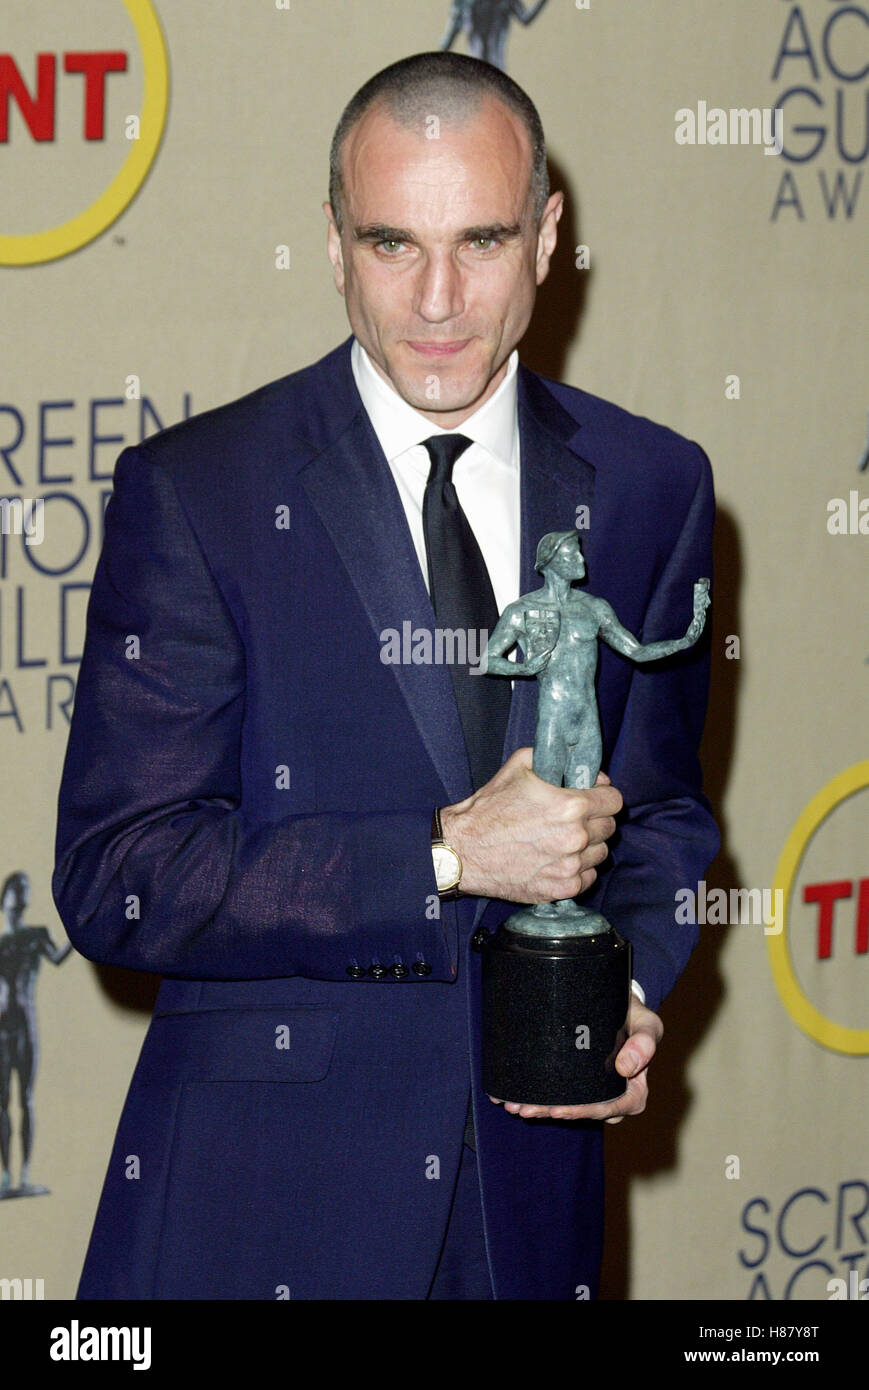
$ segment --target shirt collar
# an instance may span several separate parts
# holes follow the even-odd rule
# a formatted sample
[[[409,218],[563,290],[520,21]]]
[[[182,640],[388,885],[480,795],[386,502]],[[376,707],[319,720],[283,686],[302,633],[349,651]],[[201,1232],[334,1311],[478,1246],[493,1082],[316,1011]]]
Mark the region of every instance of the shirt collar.
[[[517,415],[517,384],[518,352],[515,348],[508,359],[507,370],[495,393],[455,431],[444,430],[427,419],[403,399],[391,384],[381,377],[361,343],[354,337],[351,349],[351,366],[357,387],[387,460],[391,462],[411,447],[434,435],[458,432],[480,445],[501,462],[511,466],[513,460]]]

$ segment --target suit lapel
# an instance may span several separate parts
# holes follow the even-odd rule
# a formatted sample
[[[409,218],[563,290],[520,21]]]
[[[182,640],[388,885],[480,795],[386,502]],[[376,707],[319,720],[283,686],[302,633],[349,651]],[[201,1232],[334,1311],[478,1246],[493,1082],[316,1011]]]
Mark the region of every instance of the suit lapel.
[[[339,553],[376,635],[409,622],[412,628],[434,629],[436,621],[394,479],[352,378],[349,338],[330,360],[330,391],[323,418],[339,422],[339,432],[301,469],[299,479]],[[546,531],[571,529],[580,505],[592,507],[595,469],[572,445],[581,427],[535,374],[520,364],[518,372],[518,413],[521,465],[520,594],[540,587],[534,563],[538,541]],[[450,802],[469,796],[471,785],[461,725],[447,665],[419,666],[404,662],[390,666]],[[505,760],[517,747],[533,745],[538,684],[533,680],[518,680],[514,688],[504,747]],[[586,533],[580,533],[587,558]],[[488,900],[481,899],[477,918]]]
[[[378,638],[388,628],[402,633],[404,624],[433,631],[436,621],[395,481],[361,400],[356,413],[339,438],[300,471],[300,480],[336,547]],[[448,665],[424,666],[401,662],[390,666],[450,802],[460,801],[470,794],[471,783],[462,730]]]

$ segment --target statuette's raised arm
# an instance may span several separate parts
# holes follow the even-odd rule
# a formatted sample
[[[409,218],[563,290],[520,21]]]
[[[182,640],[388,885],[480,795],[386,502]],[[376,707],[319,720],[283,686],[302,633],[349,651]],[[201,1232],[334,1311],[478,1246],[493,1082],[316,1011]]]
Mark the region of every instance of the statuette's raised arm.
[[[709,604],[709,578],[702,578],[694,585],[694,615],[683,638],[664,640],[643,644],[620,623],[610,605],[604,601],[600,601],[601,619],[600,636],[610,647],[634,661],[647,662],[657,660],[688,648],[696,642],[704,629],[705,621],[705,611]]]

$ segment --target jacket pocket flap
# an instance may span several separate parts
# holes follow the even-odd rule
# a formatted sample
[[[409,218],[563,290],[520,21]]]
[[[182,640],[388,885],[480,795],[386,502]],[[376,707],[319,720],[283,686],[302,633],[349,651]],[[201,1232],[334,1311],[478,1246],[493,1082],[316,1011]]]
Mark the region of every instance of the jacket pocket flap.
[[[295,1005],[254,1010],[210,1010],[154,1015],[144,1043],[135,1078],[139,1084],[177,1084],[182,1082],[223,1081],[311,1082],[321,1080],[328,1071],[336,1038],[338,1014],[324,1007]]]

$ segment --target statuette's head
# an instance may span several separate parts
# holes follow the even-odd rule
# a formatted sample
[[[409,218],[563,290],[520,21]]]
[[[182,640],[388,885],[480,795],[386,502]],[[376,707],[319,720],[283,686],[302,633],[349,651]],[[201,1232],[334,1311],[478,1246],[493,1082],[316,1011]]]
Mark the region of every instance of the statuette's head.
[[[30,896],[30,881],[28,875],[23,871],[14,871],[8,875],[0,892],[0,905],[5,913],[20,913],[27,906]]]
[[[579,579],[585,576],[586,570],[577,532],[569,531],[545,533],[538,545],[535,563],[536,570],[541,573],[551,570],[567,579]]]

